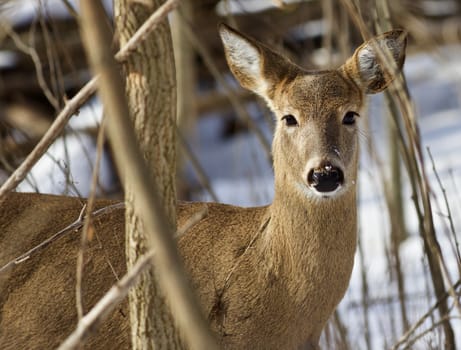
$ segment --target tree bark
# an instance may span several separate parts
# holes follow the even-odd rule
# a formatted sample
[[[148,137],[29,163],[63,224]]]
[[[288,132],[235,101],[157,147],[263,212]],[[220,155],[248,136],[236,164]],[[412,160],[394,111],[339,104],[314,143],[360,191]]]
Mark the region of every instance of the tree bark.
[[[143,42],[124,64],[126,79],[126,90],[130,111],[139,145],[147,166],[158,188],[171,226],[175,233],[176,221],[175,209],[176,205],[175,178],[176,169],[175,146],[176,93],[174,60],[169,25],[166,20],[156,28],[155,34]],[[140,283],[129,294],[131,329],[133,349],[177,349],[181,347],[180,338],[169,309],[157,285],[153,268],[141,278]],[[153,11],[161,5],[162,1],[156,0],[137,2],[126,0],[116,0],[114,6],[115,22],[121,45],[127,42]],[[134,265],[138,258],[147,251],[147,241],[141,226],[141,222],[134,212],[132,203],[135,194],[127,180],[125,196],[127,206],[126,215],[126,251],[128,268]]]

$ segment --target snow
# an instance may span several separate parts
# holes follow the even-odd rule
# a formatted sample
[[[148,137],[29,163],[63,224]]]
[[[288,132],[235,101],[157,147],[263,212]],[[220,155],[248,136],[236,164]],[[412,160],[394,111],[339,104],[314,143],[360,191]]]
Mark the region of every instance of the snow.
[[[283,5],[288,5],[292,3],[297,3],[302,1],[298,0],[269,1],[251,0],[247,0],[243,1],[239,0],[221,0],[217,5],[216,10],[219,15],[224,16],[231,14],[238,14],[252,12],[259,12],[271,8],[276,7],[277,3],[281,4],[283,1]]]
[[[33,21],[41,11],[44,14],[56,19],[67,19],[72,17],[63,0],[44,0],[40,1],[22,0],[15,0],[3,5],[2,13],[8,21],[8,22],[14,26],[27,25],[33,22]],[[107,13],[112,13],[112,8],[113,0],[104,0],[103,3]],[[79,7],[79,1],[75,0],[69,0],[68,2],[78,13]]]

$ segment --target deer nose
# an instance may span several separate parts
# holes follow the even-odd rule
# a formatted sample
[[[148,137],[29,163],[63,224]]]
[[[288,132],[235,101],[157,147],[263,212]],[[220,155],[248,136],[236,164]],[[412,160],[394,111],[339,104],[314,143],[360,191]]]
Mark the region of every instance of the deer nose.
[[[325,193],[334,191],[341,185],[342,185],[344,180],[344,176],[343,172],[340,168],[333,166],[330,162],[325,162],[319,167],[310,170],[308,174],[308,184],[319,192]]]

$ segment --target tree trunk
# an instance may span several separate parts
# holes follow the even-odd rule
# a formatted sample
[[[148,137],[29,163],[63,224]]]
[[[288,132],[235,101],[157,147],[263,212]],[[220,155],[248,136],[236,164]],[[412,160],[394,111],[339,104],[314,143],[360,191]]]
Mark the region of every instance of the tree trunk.
[[[176,205],[175,178],[176,167],[175,160],[175,134],[176,100],[175,71],[170,29],[168,22],[164,21],[147,40],[143,42],[124,64],[124,69],[126,76],[126,91],[131,114],[140,149],[144,157],[146,164],[156,183],[172,228],[176,227],[175,209]],[[140,283],[129,294],[131,329],[133,349],[176,349],[181,348],[179,336],[168,307],[157,285],[152,269],[141,278]],[[154,0],[138,2],[127,0],[116,0],[114,6],[115,22],[121,45],[127,42],[153,11],[161,5],[162,0]],[[135,216],[132,203],[135,194],[127,180],[125,191],[126,205],[126,241],[127,263],[129,268],[146,252],[147,244],[139,218]]]

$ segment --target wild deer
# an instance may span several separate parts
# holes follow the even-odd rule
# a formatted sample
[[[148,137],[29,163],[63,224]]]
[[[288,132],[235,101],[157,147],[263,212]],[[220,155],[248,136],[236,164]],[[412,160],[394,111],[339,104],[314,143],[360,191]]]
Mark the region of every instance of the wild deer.
[[[358,158],[358,133],[356,120],[363,112],[365,96],[384,90],[394,78],[381,67],[375,45],[389,50],[399,69],[403,66],[406,37],[403,31],[397,30],[385,33],[365,43],[339,69],[313,72],[304,70],[280,54],[222,24],[220,31],[230,69],[242,86],[262,96],[276,116],[276,127],[273,146],[275,194],[272,204],[261,207],[246,208],[214,203],[179,203],[178,208],[179,228],[195,213],[207,208],[209,213],[178,241],[178,247],[212,329],[223,349],[296,349],[302,347],[316,349],[323,328],[347,289],[353,265],[356,243],[357,220],[356,189]],[[58,345],[75,327],[77,320],[75,305],[75,260],[79,245],[79,234],[72,233],[56,241],[0,277],[0,343],[2,349],[50,349]],[[75,220],[84,203],[77,198],[11,192],[0,208],[0,267],[19,254],[22,249],[28,249]],[[96,239],[91,243],[86,263],[83,296],[86,312],[126,270],[124,252],[124,210],[117,210],[97,219],[95,225]],[[89,341],[88,349],[129,348],[129,324],[126,302]],[[112,202],[100,200],[97,206],[102,207]]]

